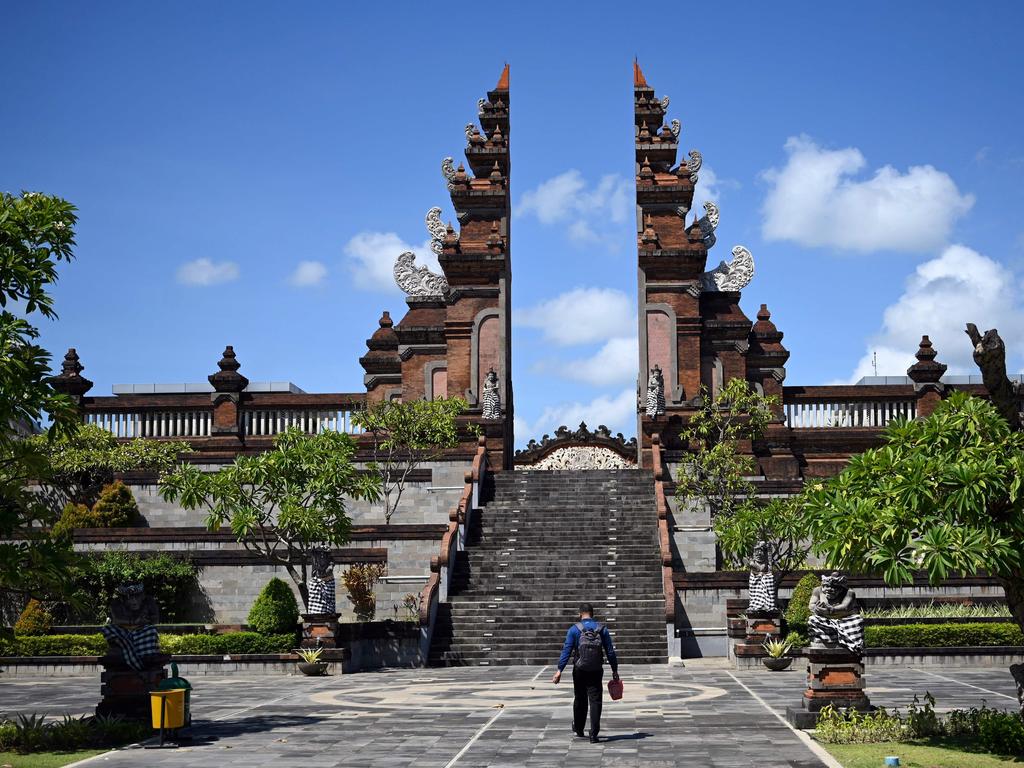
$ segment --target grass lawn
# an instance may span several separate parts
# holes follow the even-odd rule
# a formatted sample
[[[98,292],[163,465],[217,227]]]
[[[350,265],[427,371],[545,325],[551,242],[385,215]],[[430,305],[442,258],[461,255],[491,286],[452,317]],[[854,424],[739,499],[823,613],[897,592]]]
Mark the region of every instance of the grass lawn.
[[[846,745],[822,744],[846,768],[882,768],[884,757],[892,755],[900,756],[900,768],[1007,768],[1011,766],[1024,764],[1024,760],[964,750],[963,745],[950,740],[934,740],[927,742],[905,743],[852,744]]]
[[[0,752],[0,768],[39,768],[59,768],[79,760],[105,753],[108,749],[93,749],[80,751],[53,753],[54,752],[23,755],[11,752]]]

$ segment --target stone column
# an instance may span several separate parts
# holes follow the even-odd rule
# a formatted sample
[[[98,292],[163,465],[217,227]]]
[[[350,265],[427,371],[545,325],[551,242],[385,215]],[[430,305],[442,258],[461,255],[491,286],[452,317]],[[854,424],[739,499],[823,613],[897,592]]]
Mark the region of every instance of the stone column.
[[[75,348],[69,348],[64,357],[60,374],[51,378],[49,382],[53,389],[72,398],[76,405],[80,408],[85,394],[92,388],[93,382],[80,375],[84,369]]]
[[[219,371],[209,376],[208,380],[215,390],[211,397],[214,407],[211,434],[217,436],[242,438],[240,398],[249,382],[246,377],[238,373],[240,366],[231,345],[225,347],[222,359],[218,362]]]
[[[930,415],[945,395],[945,387],[940,381],[948,366],[935,361],[937,354],[933,348],[928,335],[923,335],[918,350],[915,356],[918,361],[907,370],[907,374],[914,383],[917,400],[916,412],[918,418],[924,418]]]
[[[807,659],[807,688],[804,693],[800,708],[792,707],[787,708],[787,720],[797,728],[814,728],[819,712],[830,704],[837,709],[853,709],[860,712],[867,712],[873,709],[864,690],[864,670],[862,654],[853,652],[843,648],[821,648],[809,647],[804,649]]]

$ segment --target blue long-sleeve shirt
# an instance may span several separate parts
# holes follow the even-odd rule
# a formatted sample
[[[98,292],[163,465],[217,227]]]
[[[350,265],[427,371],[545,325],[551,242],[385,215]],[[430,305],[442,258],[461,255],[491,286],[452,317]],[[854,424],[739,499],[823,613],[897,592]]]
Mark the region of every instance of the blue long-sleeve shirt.
[[[558,664],[559,671],[563,670],[567,664],[573,652],[577,648],[581,634],[578,624],[573,624],[568,630]],[[617,673],[618,662],[612,639],[606,626],[600,631],[605,654],[613,673]],[[580,621],[588,629],[596,629],[600,623],[592,618],[587,618]]]

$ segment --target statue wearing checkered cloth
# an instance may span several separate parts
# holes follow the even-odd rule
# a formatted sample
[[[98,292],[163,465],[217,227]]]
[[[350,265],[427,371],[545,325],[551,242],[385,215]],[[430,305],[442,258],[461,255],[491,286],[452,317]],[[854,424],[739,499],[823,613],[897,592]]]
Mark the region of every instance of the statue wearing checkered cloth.
[[[862,652],[864,645],[864,621],[859,612],[859,606],[854,592],[849,589],[846,576],[836,572],[822,577],[822,585],[814,589],[809,602],[810,614],[808,621],[808,628],[812,648],[844,648],[855,653]]]
[[[159,622],[159,608],[154,598],[145,594],[142,583],[118,586],[110,607],[110,623],[101,627],[101,631],[111,648],[118,650],[127,664],[133,669],[141,671],[147,668],[152,657],[160,653],[158,632],[155,625]]]
[[[309,599],[308,608],[309,614],[336,614],[336,587],[333,572],[333,560],[329,548],[321,545],[312,547],[310,551],[311,565],[311,577],[308,584],[308,593]]]
[[[762,612],[777,612],[775,582],[769,550],[767,543],[759,540],[755,546],[753,556],[750,562],[750,570],[748,584],[748,610]]]

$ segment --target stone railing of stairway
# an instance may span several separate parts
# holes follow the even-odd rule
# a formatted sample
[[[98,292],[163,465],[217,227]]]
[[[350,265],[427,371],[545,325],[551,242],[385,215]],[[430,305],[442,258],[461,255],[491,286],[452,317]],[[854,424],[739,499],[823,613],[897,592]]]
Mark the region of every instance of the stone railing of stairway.
[[[463,490],[457,505],[450,510],[448,528],[442,537],[438,556],[431,558],[430,575],[420,595],[419,618],[421,633],[420,637],[422,658],[428,658],[439,603],[447,600],[449,584],[454,571],[457,553],[465,548],[472,515],[478,514],[482,486],[489,470],[486,438],[482,436],[478,438],[476,453],[472,462],[471,470],[465,473]]]
[[[662,571],[663,588],[665,601],[664,610],[666,624],[670,632],[669,639],[675,634],[675,588],[673,577],[671,542],[668,520],[668,507],[664,482],[667,478],[667,469],[662,461],[660,435],[655,433],[652,437],[652,452],[658,525],[658,534]]]

